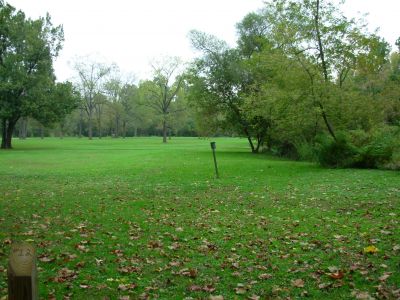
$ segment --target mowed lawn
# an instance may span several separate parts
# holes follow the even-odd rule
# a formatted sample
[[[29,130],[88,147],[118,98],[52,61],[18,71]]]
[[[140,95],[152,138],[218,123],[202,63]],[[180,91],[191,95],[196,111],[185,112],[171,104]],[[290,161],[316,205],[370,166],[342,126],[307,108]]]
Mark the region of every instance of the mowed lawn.
[[[15,241],[28,241],[36,246],[38,257],[40,299],[277,299],[306,297],[314,299],[400,299],[400,172],[372,170],[341,170],[323,169],[312,163],[296,162],[250,153],[245,139],[216,138],[220,179],[215,179],[210,140],[193,138],[174,138],[164,145],[159,138],[104,139],[100,140],[47,138],[41,139],[14,140],[14,151],[0,151],[0,300],[7,295],[7,266],[11,243]]]

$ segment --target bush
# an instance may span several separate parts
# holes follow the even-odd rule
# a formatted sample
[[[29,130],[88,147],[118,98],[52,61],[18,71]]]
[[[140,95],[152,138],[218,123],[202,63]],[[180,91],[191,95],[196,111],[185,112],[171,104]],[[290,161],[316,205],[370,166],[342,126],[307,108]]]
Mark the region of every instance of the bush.
[[[296,149],[298,157],[299,160],[306,161],[315,161],[317,160],[316,153],[314,146],[312,144],[305,141],[297,143],[296,144]]]
[[[329,136],[324,135],[317,137],[317,145],[316,150],[317,158],[320,164],[325,167],[340,168],[350,167],[354,165],[357,159],[358,153],[359,155],[357,148],[350,143],[346,135],[342,134],[338,134],[336,140]]]
[[[317,140],[317,157],[320,164],[325,167],[342,168],[350,167],[365,168],[383,168],[398,169],[400,163],[398,159],[400,150],[400,141],[398,128],[386,127],[371,133],[367,133],[363,131],[354,131],[347,134],[339,133],[336,140],[327,136],[320,136]]]

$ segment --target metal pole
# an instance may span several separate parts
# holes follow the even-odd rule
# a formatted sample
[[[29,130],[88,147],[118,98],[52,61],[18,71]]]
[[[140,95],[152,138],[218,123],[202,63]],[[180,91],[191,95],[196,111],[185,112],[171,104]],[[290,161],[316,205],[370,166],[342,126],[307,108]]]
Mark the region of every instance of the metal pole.
[[[215,150],[216,148],[216,144],[215,142],[211,142],[210,144],[212,149],[214,162],[215,168],[216,177],[218,180],[219,176],[217,163]]]

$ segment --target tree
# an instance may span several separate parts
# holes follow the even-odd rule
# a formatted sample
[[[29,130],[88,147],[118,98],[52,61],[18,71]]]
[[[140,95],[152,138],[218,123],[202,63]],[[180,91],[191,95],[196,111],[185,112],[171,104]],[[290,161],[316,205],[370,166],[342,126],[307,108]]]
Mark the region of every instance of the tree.
[[[251,83],[251,78],[244,65],[244,59],[241,52],[237,49],[229,49],[225,43],[210,35],[196,31],[192,31],[191,34],[192,45],[203,53],[203,57],[196,60],[191,69],[189,80],[191,102],[202,116],[208,119],[207,124],[215,128],[221,128],[227,131],[238,133],[247,137],[252,153],[258,153],[264,143],[266,134],[269,124],[268,120],[261,115],[256,115],[250,116],[245,114],[243,110],[244,101]]]
[[[266,36],[276,48],[282,49],[289,56],[295,58],[303,68],[309,78],[310,84],[310,93],[314,107],[318,109],[329,134],[336,140],[335,130],[331,120],[335,117],[328,109],[336,99],[332,96],[331,89],[337,86],[342,87],[344,82],[355,67],[362,54],[369,51],[365,40],[369,38],[364,32],[364,27],[354,20],[348,20],[337,8],[332,2],[321,0],[278,0],[267,4],[262,14],[269,25]]]
[[[142,83],[142,87],[145,91],[144,98],[144,103],[153,109],[155,113],[161,117],[163,141],[163,143],[167,143],[167,135],[169,118],[175,111],[171,110],[171,104],[176,101],[176,97],[182,86],[183,78],[180,68],[182,63],[178,57],[169,57],[152,65],[153,71],[153,80],[144,82]]]
[[[96,95],[101,94],[103,90],[106,77],[111,71],[115,66],[109,66],[103,63],[96,62],[93,59],[81,57],[75,62],[74,67],[78,74],[79,80],[77,84],[83,99],[82,106],[87,115],[88,119],[88,138],[91,139],[93,138],[93,120],[95,112],[101,115],[103,102],[101,101],[96,101]]]
[[[26,18],[24,13],[7,4],[0,0],[0,116],[2,132],[2,139],[1,148],[6,149],[12,148],[12,136],[17,121],[22,117],[33,117],[44,123],[56,122],[71,111],[75,104],[76,98],[73,92],[72,85],[68,83],[62,84],[56,84],[52,64],[62,46],[63,38],[63,30],[61,26],[54,27],[49,16],[35,20]]]
[[[138,87],[133,84],[124,84],[121,89],[120,93],[120,103],[122,107],[122,116],[121,114],[122,122],[122,135],[124,139],[127,134],[127,129],[130,123],[134,126],[134,136],[136,136],[139,123],[141,116],[139,109],[139,102],[140,100]]]

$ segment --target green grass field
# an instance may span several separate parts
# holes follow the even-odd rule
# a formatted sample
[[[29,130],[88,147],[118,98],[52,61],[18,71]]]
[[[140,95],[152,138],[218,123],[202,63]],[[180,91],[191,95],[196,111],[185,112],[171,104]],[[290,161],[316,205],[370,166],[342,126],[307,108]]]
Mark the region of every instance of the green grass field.
[[[251,155],[245,139],[216,139],[220,179],[215,179],[209,140],[190,138],[174,138],[164,146],[159,138],[112,139],[92,140],[67,138],[63,140],[49,138],[45,139],[14,140],[14,151],[0,151],[0,300],[7,295],[7,265],[11,242],[23,240],[34,244],[38,254],[40,297],[46,299],[276,299],[308,297],[314,299],[395,299],[400,297],[400,172],[374,170],[341,170],[323,169],[311,163],[287,161],[264,155]]]

